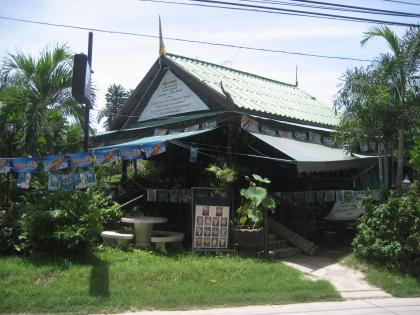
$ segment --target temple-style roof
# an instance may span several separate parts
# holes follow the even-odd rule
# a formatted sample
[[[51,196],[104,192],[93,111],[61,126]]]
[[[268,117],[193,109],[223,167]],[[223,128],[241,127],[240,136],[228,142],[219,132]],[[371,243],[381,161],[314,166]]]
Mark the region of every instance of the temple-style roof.
[[[225,92],[229,93],[235,105],[239,108],[249,111],[253,111],[270,114],[276,116],[299,120],[299,121],[332,126],[336,126],[339,122],[339,118],[332,109],[317,100],[294,85],[284,83],[249,73],[210,63],[173,54],[167,54],[166,57],[175,63],[202,83],[218,93],[224,96],[220,83],[222,81]]]

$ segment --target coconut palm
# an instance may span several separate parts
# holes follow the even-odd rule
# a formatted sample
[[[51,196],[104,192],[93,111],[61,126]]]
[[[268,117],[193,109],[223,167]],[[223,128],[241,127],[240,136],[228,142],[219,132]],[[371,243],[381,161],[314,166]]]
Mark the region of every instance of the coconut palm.
[[[38,136],[50,133],[48,124],[47,115],[48,110],[57,110],[66,118],[75,119],[82,122],[83,116],[82,107],[71,97],[72,75],[72,55],[67,45],[63,44],[58,44],[52,47],[46,47],[37,58],[19,51],[9,54],[1,60],[0,81],[0,85],[7,89],[19,87],[25,93],[26,103],[24,114],[23,135],[22,140],[28,154],[29,153],[35,153]]]
[[[409,94],[413,94],[418,86],[418,73],[420,62],[420,32],[419,28],[410,28],[401,38],[386,26],[377,26],[369,29],[365,36],[361,42],[362,46],[365,45],[374,38],[381,38],[386,41],[390,49],[391,53],[384,54],[381,58],[383,67],[383,74],[391,90],[392,103],[397,109],[399,115],[393,119],[390,123],[395,124],[398,129],[398,160],[396,180],[397,189],[401,189],[403,173],[403,167],[406,129],[409,129],[409,124],[413,119],[411,112],[407,107],[414,104],[408,103]]]
[[[125,89],[122,85],[113,84],[108,87],[107,92],[105,96],[106,100],[105,108],[101,110],[98,114],[97,119],[98,123],[103,119],[105,119],[104,125],[107,130],[111,130],[110,129],[114,120],[117,116],[119,112],[129,96],[130,92]]]

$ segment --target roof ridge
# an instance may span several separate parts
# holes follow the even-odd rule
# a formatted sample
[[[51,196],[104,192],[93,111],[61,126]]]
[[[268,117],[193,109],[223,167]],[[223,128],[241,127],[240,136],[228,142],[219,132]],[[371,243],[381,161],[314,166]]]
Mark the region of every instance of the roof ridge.
[[[183,56],[171,53],[167,53],[166,55],[170,57],[177,57],[199,62],[218,67],[246,75],[265,80],[284,85],[295,88],[299,88],[295,85],[291,84],[265,77],[255,74],[249,72],[243,71],[237,69],[231,68],[214,63],[201,60]]]

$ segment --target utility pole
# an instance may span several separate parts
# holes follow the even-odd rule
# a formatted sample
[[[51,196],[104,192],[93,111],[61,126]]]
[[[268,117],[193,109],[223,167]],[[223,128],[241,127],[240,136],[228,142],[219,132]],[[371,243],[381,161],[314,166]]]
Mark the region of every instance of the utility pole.
[[[93,105],[89,97],[89,101],[85,103],[84,120],[84,151],[88,153],[89,145],[89,140],[90,118],[90,107]],[[93,32],[89,32],[88,43],[88,63],[90,71],[91,71],[92,67],[92,56],[93,36]],[[89,76],[89,80],[90,80],[90,74]],[[90,82],[89,81],[89,86],[90,86]]]

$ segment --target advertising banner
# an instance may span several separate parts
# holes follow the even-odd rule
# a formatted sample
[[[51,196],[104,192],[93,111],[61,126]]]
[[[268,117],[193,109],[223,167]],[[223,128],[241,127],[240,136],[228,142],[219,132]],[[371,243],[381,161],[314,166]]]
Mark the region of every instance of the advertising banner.
[[[68,167],[68,159],[66,158],[62,155],[51,155],[49,156],[45,156],[43,157],[44,171],[50,173],[50,172],[54,172],[58,170],[64,169]]]
[[[83,167],[89,167],[93,166],[93,157],[92,153],[88,152],[82,152],[78,153],[70,154],[69,158],[70,160],[70,165],[72,168]]]
[[[12,158],[13,171],[19,173],[39,173],[40,171],[38,163],[36,159],[37,158],[14,158],[13,160]]]
[[[17,181],[17,187],[21,189],[29,189],[30,185],[31,177],[31,173],[19,173]]]
[[[0,174],[4,173],[8,173],[10,171],[11,167],[11,160],[7,158],[0,158]]]
[[[151,143],[144,145],[143,150],[145,153],[146,158],[149,158],[155,155],[162,153],[166,151],[166,148],[165,143],[161,142],[157,142],[159,143]]]
[[[126,147],[120,148],[120,154],[121,160],[135,160],[140,159],[142,158],[142,154],[140,146],[128,146],[130,147]]]
[[[96,164],[100,165],[103,164],[112,163],[118,160],[118,156],[119,150],[117,149],[104,149],[106,150],[101,150],[95,151]]]

